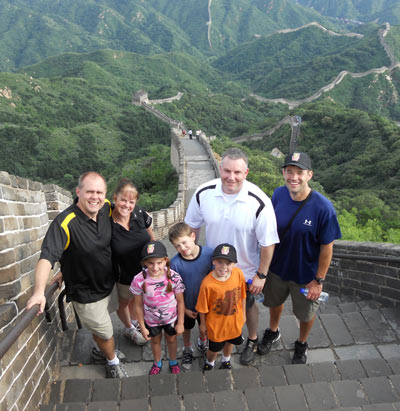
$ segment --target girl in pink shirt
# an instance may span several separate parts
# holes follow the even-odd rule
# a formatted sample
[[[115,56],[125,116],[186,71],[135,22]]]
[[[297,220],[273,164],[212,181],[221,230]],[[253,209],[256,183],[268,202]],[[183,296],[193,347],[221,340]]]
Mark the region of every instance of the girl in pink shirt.
[[[150,375],[159,374],[162,368],[161,353],[161,341],[163,330],[166,340],[170,359],[169,364],[170,371],[174,374],[180,373],[180,368],[177,362],[177,341],[176,336],[184,332],[184,303],[183,294],[185,287],[179,274],[170,269],[166,247],[160,241],[152,241],[145,245],[142,252],[142,262],[145,267],[142,272],[134,276],[130,289],[134,296],[134,304],[142,335],[148,340],[151,339],[151,345],[154,358],[154,363],[150,371]]]

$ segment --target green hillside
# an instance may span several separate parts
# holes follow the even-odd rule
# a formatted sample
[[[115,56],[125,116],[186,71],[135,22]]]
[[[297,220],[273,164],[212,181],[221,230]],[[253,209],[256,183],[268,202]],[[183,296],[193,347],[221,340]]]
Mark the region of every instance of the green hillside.
[[[326,16],[350,19],[356,19],[363,22],[379,21],[379,23],[388,22],[392,24],[400,24],[400,3],[396,0],[321,0],[297,0],[297,2],[306,7],[311,7],[322,14]]]
[[[374,31],[362,38],[337,36],[332,36],[316,27],[309,27],[296,32],[281,34],[276,34],[239,46],[214,62],[213,66],[224,72],[232,80],[244,82],[255,93],[268,98],[285,98],[294,99],[308,97],[325,85],[329,83],[343,70],[354,72],[364,72],[372,68],[390,65],[390,61],[379,41],[376,27]]]
[[[205,54],[209,56],[218,55],[243,42],[251,40],[257,35],[270,34],[279,29],[290,27],[294,28],[316,20],[327,27],[335,28],[335,24],[327,18],[314,11],[295,4],[291,1],[281,0],[272,2],[240,0],[233,2],[213,1],[211,8],[210,47],[208,36],[208,28],[209,16],[206,1],[200,2],[196,0],[149,0],[145,2],[140,0],[122,0],[117,2],[109,0],[66,0],[62,1],[44,0],[5,0],[0,3],[0,71],[12,71],[16,68],[37,63],[47,57],[69,52],[91,52],[102,49],[122,50],[147,55],[176,51],[199,57]]]

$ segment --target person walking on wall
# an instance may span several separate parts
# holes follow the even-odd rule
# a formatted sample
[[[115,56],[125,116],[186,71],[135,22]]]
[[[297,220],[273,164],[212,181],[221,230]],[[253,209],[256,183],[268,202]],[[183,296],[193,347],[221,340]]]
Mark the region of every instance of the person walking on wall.
[[[274,249],[275,243],[279,242],[275,215],[271,201],[265,193],[254,184],[246,180],[249,171],[247,157],[242,150],[235,148],[230,148],[222,156],[220,167],[220,178],[212,180],[202,185],[197,189],[190,202],[186,213],[185,222],[194,229],[197,239],[201,226],[205,225],[206,241],[207,246],[214,249],[218,244],[229,243],[233,245],[237,252],[237,266],[244,272],[246,283],[250,278],[253,282],[248,288],[246,303],[246,323],[248,331],[248,338],[240,358],[241,364],[250,364],[254,359],[258,341],[257,332],[259,313],[254,296],[262,292]]]
[[[290,294],[292,299],[294,314],[300,322],[300,329],[299,336],[294,346],[293,364],[305,364],[307,360],[307,338],[315,320],[319,304],[317,300],[320,295],[332,257],[334,240],[342,237],[335,210],[332,204],[326,197],[310,188],[309,183],[313,175],[310,157],[304,152],[294,152],[285,158],[282,170],[285,185],[276,189],[273,194],[272,201],[276,213],[280,243],[276,247],[267,278],[264,293],[264,305],[270,308],[270,326],[265,330],[262,340],[257,349],[258,354],[265,355],[270,351],[272,344],[280,339],[279,323],[285,301]],[[301,287],[309,290],[306,298],[300,291]]]
[[[111,224],[110,220],[111,210],[110,203],[105,199],[107,187],[104,177],[97,173],[90,171],[81,175],[76,190],[77,197],[72,205],[59,214],[50,225],[43,241],[40,258],[35,269],[35,284],[33,294],[27,303],[27,309],[39,304],[39,314],[43,313],[46,301],[44,293],[50,272],[56,262],[60,262],[63,278],[65,282],[67,301],[71,301],[84,326],[91,332],[95,341],[106,360],[106,378],[119,378],[128,377],[116,353],[113,335],[113,328],[109,312],[109,305],[115,282],[111,257]]]

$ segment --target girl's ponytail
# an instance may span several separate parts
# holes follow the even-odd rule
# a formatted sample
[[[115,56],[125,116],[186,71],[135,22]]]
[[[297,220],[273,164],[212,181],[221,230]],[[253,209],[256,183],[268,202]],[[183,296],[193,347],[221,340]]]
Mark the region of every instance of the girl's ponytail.
[[[168,292],[172,292],[173,290],[172,284],[171,279],[172,281],[170,266],[170,262],[168,258],[166,262],[167,270],[167,274],[168,284],[166,290]]]
[[[143,266],[142,272],[143,278],[144,280],[142,286],[142,290],[145,295],[146,292],[146,285],[145,281],[146,277],[146,271],[144,267]]]

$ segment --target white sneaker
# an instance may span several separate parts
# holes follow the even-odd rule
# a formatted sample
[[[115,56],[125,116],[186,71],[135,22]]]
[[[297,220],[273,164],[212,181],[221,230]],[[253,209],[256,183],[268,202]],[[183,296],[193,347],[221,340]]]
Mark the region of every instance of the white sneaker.
[[[142,345],[146,344],[147,341],[143,336],[138,328],[134,327],[130,329],[125,329],[123,333],[125,337],[126,337],[132,341],[137,345]]]

